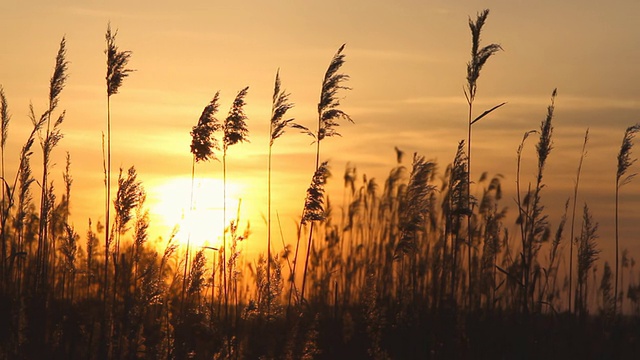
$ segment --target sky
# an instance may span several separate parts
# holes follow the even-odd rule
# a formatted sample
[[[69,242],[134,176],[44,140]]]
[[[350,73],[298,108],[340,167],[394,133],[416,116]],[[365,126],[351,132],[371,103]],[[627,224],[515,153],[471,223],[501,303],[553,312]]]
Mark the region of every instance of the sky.
[[[108,22],[117,31],[119,49],[133,51],[130,67],[136,69],[112,98],[112,168],[135,166],[145,188],[152,221],[153,236],[167,238],[176,223],[185,227],[191,188],[190,129],[217,90],[222,98],[219,117],[223,119],[238,90],[250,86],[246,100],[250,143],[232,146],[228,153],[229,211],[233,215],[241,197],[241,222],[250,221],[252,233],[246,250],[255,253],[264,251],[268,130],[274,75],[279,68],[283,85],[296,105],[290,112],[297,122],[313,128],[322,78],[335,51],[345,42],[346,62],[341,71],[349,75],[351,91],[340,92],[342,109],[351,115],[356,124],[341,123],[341,136],[323,141],[321,159],[328,159],[334,175],[327,188],[334,204],[342,204],[342,174],[348,161],[381,184],[395,162],[394,146],[438,160],[442,171],[453,158],[458,141],[467,138],[467,108],[463,92],[470,50],[469,17],[486,8],[492,10],[482,34],[483,44],[498,43],[505,49],[490,59],[482,71],[478,84],[476,114],[503,101],[508,104],[475,125],[473,132],[472,179],[484,172],[504,175],[505,204],[514,214],[516,151],[525,131],[538,128],[545,116],[552,89],[558,88],[553,138],[554,147],[548,161],[542,197],[553,227],[557,226],[565,200],[572,194],[584,133],[589,127],[590,137],[580,185],[579,209],[586,201],[598,223],[603,260],[613,261],[613,222],[616,158],[625,129],[640,120],[640,32],[636,31],[640,3],[634,0],[596,1],[408,1],[189,1],[5,1],[0,4],[0,79],[12,112],[6,156],[9,179],[16,170],[19,150],[30,131],[29,102],[41,114],[47,106],[48,83],[61,37],[66,36],[70,75],[59,106],[68,113],[62,128],[65,137],[54,151],[52,177],[61,189],[65,152],[71,153],[72,195],[72,218],[78,233],[85,234],[89,217],[94,223],[103,217],[102,133],[106,131],[106,109],[104,36]],[[273,171],[273,206],[279,215],[286,243],[292,243],[295,226],[314,167],[314,148],[309,137],[290,130],[274,144]],[[194,230],[193,238],[208,238],[221,213],[222,163],[212,162],[196,165],[196,206],[201,229]],[[621,189],[621,245],[640,259],[638,208],[640,204],[640,179]],[[534,141],[529,141],[523,155],[523,182],[535,181]],[[42,175],[38,150],[32,159],[36,179]]]

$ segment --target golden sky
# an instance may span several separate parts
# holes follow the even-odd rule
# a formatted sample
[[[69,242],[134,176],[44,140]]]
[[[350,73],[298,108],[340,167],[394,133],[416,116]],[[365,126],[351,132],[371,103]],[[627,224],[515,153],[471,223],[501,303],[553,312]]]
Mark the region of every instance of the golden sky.
[[[640,3],[634,0],[598,1],[378,1],[165,1],[7,1],[0,3],[0,80],[8,99],[12,118],[7,145],[8,175],[15,171],[19,149],[29,133],[28,106],[32,101],[38,114],[44,112],[55,55],[61,38],[66,35],[70,75],[59,106],[68,113],[62,128],[66,136],[54,153],[52,177],[61,187],[65,151],[72,156],[72,213],[78,233],[85,234],[87,219],[103,219],[103,201],[101,133],[106,130],[106,109],[104,35],[108,21],[119,30],[117,44],[121,49],[134,51],[130,64],[135,70],[112,99],[113,168],[135,166],[146,188],[156,236],[166,237],[189,204],[191,160],[189,131],[216,90],[221,92],[220,119],[225,117],[233,98],[242,87],[250,86],[246,107],[251,143],[233,146],[229,151],[228,177],[234,202],[241,196],[243,219],[251,219],[253,250],[264,248],[268,125],[275,72],[279,67],[282,81],[296,105],[290,113],[300,123],[314,128],[321,80],[333,54],[342,43],[347,43],[344,72],[350,75],[352,91],[342,93],[342,107],[357,123],[340,126],[341,137],[322,142],[322,159],[330,159],[334,177],[328,186],[335,205],[341,205],[342,173],[348,160],[381,184],[395,161],[394,146],[438,160],[442,170],[453,158],[458,140],[466,138],[466,103],[462,92],[470,49],[468,18],[484,8],[492,9],[483,33],[483,43],[497,42],[506,50],[491,58],[480,75],[476,105],[478,112],[504,101],[509,104],[474,126],[472,176],[477,179],[482,171],[504,174],[505,204],[514,212],[516,151],[525,131],[540,127],[553,89],[558,87],[553,150],[548,161],[543,199],[555,228],[561,208],[571,192],[585,129],[591,130],[578,204],[588,202],[599,225],[603,258],[611,260],[611,253],[616,157],[625,128],[640,120],[640,33],[636,28]],[[273,202],[290,243],[295,219],[300,215],[306,190],[314,168],[314,151],[310,138],[290,130],[274,146]],[[221,163],[209,162],[196,166],[200,210],[205,214],[220,213]],[[637,240],[640,179],[622,189],[621,245],[640,255]],[[535,162],[532,140],[524,154],[523,181],[533,181]],[[32,164],[37,179],[41,170],[38,150]]]

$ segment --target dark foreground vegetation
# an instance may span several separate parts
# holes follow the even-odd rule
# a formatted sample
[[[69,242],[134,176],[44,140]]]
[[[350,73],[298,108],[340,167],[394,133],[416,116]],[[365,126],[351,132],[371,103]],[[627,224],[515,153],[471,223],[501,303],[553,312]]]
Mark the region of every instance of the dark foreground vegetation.
[[[4,162],[10,115],[2,90],[2,173],[0,291],[0,359],[221,359],[341,359],[447,359],[634,358],[640,351],[640,285],[633,283],[634,259],[625,251],[618,257],[617,217],[620,188],[634,178],[628,172],[635,160],[630,154],[638,124],[626,130],[617,160],[616,189],[616,264],[604,263],[601,276],[594,271],[598,256],[598,225],[587,205],[577,206],[581,166],[589,139],[586,131],[573,194],[568,194],[564,215],[552,229],[544,204],[544,166],[552,151],[555,90],[539,128],[526,132],[516,153],[518,162],[516,205],[516,233],[507,232],[507,209],[502,200],[501,176],[471,171],[472,126],[505,104],[475,114],[474,103],[480,70],[501,48],[498,44],[480,45],[480,35],[489,11],[484,11],[469,21],[473,41],[465,94],[469,106],[468,138],[452,148],[451,163],[443,166],[415,154],[407,160],[400,149],[396,149],[397,164],[383,182],[358,176],[355,167],[346,167],[340,216],[323,190],[330,173],[328,163],[320,161],[322,141],[335,135],[339,121],[352,121],[339,102],[349,76],[340,72],[345,60],[344,44],[332,59],[322,82],[317,130],[310,130],[285,116],[293,105],[276,74],[269,146],[269,170],[274,143],[291,126],[313,137],[316,147],[315,169],[302,212],[297,241],[289,245],[272,239],[271,170],[268,175],[269,186],[267,255],[246,262],[237,247],[251,235],[237,219],[227,219],[221,248],[178,246],[173,233],[160,249],[149,242],[145,192],[134,167],[120,173],[111,193],[111,100],[131,72],[127,66],[132,52],[118,50],[115,31],[107,30],[107,130],[104,145],[105,218],[89,223],[82,237],[69,221],[72,195],[71,157],[68,153],[61,187],[50,176],[52,154],[61,139],[65,114],[58,106],[67,76],[66,43],[62,39],[54,68],[46,110],[39,116],[31,109],[33,131],[20,151],[17,171],[5,171]],[[248,87],[238,93],[225,120],[216,119],[221,96],[217,92],[192,129],[193,177],[198,163],[212,159],[221,151],[224,182],[230,147],[249,138],[244,108]],[[42,152],[42,177],[36,182],[30,158],[39,144]],[[535,179],[520,178],[520,164],[533,161],[538,167]],[[523,148],[535,145],[536,159],[523,158]],[[569,264],[568,274],[558,273],[562,258]]]

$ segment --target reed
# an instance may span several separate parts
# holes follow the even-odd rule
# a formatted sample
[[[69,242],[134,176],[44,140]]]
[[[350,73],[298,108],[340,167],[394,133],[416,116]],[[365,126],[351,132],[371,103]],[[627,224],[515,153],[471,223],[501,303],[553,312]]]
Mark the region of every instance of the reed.
[[[11,118],[8,107],[8,103],[5,95],[4,88],[0,85],[0,160],[0,174],[2,181],[2,195],[0,211],[0,223],[2,227],[0,230],[2,244],[1,245],[1,251],[2,259],[0,262],[0,273],[4,280],[8,274],[6,261],[7,257],[7,241],[6,226],[8,215],[7,197],[10,192],[9,185],[6,180],[5,169],[5,151],[6,141],[8,137],[8,131],[10,119]],[[2,281],[2,286],[4,286],[5,281]]]
[[[214,151],[219,151],[220,147],[219,142],[215,135],[222,129],[222,125],[215,116],[219,107],[219,90],[204,108],[198,120],[198,122],[192,129],[190,133],[192,138],[191,147],[192,158],[191,175],[190,210],[191,215],[194,209],[194,193],[195,167],[196,163],[212,159],[217,160]],[[189,260],[191,233],[191,225],[190,223],[187,239],[184,268],[183,274],[182,303],[183,305],[187,284],[187,273]]]
[[[617,158],[617,165],[615,195],[615,254],[616,262],[615,260],[614,310],[614,314],[617,314],[618,294],[619,262],[619,215],[618,211],[619,207],[619,193],[621,188],[632,180],[638,173],[627,174],[629,169],[637,159],[631,157],[631,152],[635,135],[640,131],[640,122],[627,128],[623,137],[622,143]]]
[[[524,202],[527,208],[521,221],[524,221],[524,233],[522,254],[523,278],[523,293],[522,304],[524,312],[528,313],[531,309],[534,291],[536,285],[532,278],[539,274],[532,274],[533,263],[535,260],[542,244],[549,239],[550,233],[547,215],[543,214],[544,207],[541,201],[541,192],[544,187],[543,180],[543,175],[547,159],[552,149],[552,137],[553,129],[552,122],[555,106],[555,99],[557,92],[554,88],[551,98],[551,103],[547,109],[547,114],[545,119],[540,126],[540,135],[538,143],[536,146],[537,158],[537,172],[535,186],[533,190],[529,190]]]
[[[469,196],[467,200],[467,208],[472,209],[472,201],[470,197],[471,191],[471,155],[472,133],[472,125],[505,104],[501,103],[485,111],[474,119],[473,116],[473,106],[477,91],[477,82],[481,71],[488,59],[502,49],[500,45],[494,43],[481,47],[480,42],[480,38],[483,27],[489,14],[489,10],[485,8],[482,12],[478,13],[475,22],[469,17],[469,27],[471,31],[472,38],[471,59],[467,64],[467,83],[464,92],[468,105],[467,148],[467,193]],[[473,233],[471,217],[471,212],[467,219],[467,229],[468,233],[467,244],[468,276],[468,286],[471,290],[471,264],[473,241]],[[472,291],[469,291],[468,305],[471,307]]]
[[[345,119],[353,123],[352,118],[345,112],[339,108],[341,104],[338,95],[338,91],[343,90],[350,90],[350,88],[342,84],[349,80],[349,75],[345,74],[339,72],[345,61],[345,54],[342,54],[346,44],[342,44],[335,55],[334,55],[324,76],[320,94],[320,99],[317,106],[318,114],[318,121],[317,132],[314,134],[310,132],[308,134],[315,138],[316,148],[315,172],[318,173],[320,166],[320,145],[322,140],[327,137],[340,136],[339,132],[335,128],[339,125],[338,120]],[[311,248],[314,222],[311,222],[310,227],[307,252],[303,274],[303,278],[300,301],[304,301],[304,287],[306,280],[307,270],[307,265]],[[296,256],[294,259],[294,274],[291,281],[295,281]],[[308,204],[305,204],[306,211]],[[316,178],[316,174],[314,174],[314,179]],[[305,218],[303,214],[303,223]]]
[[[573,273],[573,264],[574,232],[575,217],[578,192],[579,185],[581,172],[584,159],[587,153],[586,148],[588,142],[589,136],[589,129],[587,128],[584,139],[575,182],[574,187],[573,201],[571,219],[569,245],[570,249],[569,258],[569,280],[568,303],[568,309],[570,313],[572,310],[572,295]]]
[[[272,99],[272,107],[271,111],[268,154],[267,214],[267,248],[266,271],[266,295],[271,296],[272,292],[271,287],[271,264],[272,260],[271,249],[271,235],[272,213],[271,207],[272,203],[271,178],[272,180],[272,150],[275,140],[283,135],[287,127],[291,127],[296,128],[308,133],[307,128],[294,122],[294,118],[285,118],[287,112],[295,105],[289,100],[290,94],[281,88],[281,82],[278,68],[276,74]],[[266,301],[268,316],[272,301],[270,299]]]
[[[315,135],[309,134],[315,137],[316,145],[316,158],[315,169],[319,169],[320,145],[321,141],[326,137],[341,136],[335,128],[339,125],[338,120],[343,119],[353,123],[352,118],[345,112],[339,108],[341,104],[338,95],[338,91],[343,90],[352,90],[348,87],[341,84],[349,80],[349,75],[338,72],[345,62],[345,54],[342,54],[346,44],[343,44],[338,50],[332,59],[323,79],[319,102],[317,107],[318,111],[318,127]]]
[[[576,310],[580,316],[586,315],[588,306],[587,301],[587,291],[588,273],[598,258],[600,251],[597,247],[595,242],[598,237],[597,233],[598,227],[598,223],[594,221],[586,203],[583,210],[583,218],[582,229],[578,241],[578,249],[577,260],[578,264],[577,281]]]
[[[328,178],[331,175],[328,166],[328,162],[324,161],[314,173],[310,186],[307,190],[307,194],[301,222],[301,226],[310,223],[309,238],[307,246],[307,251],[303,273],[303,277],[301,289],[300,302],[304,302],[304,298],[305,286],[310,254],[312,250],[311,246],[312,246],[311,240],[313,237],[313,221],[322,221],[326,219],[324,195],[324,187]]]
[[[106,78],[107,118],[107,134],[106,151],[103,149],[103,154],[106,152],[105,179],[105,251],[104,274],[103,304],[105,311],[103,322],[103,327],[102,336],[106,336],[106,328],[110,328],[107,319],[106,308],[107,310],[107,299],[109,287],[108,275],[109,271],[109,254],[112,241],[111,237],[112,231],[110,221],[111,191],[111,130],[112,126],[111,119],[111,97],[119,92],[125,78],[128,77],[133,70],[127,67],[133,52],[126,50],[120,50],[116,43],[117,30],[113,31],[109,22],[105,33],[106,47],[105,51],[106,57]],[[108,357],[110,354],[110,341],[105,350],[101,352]],[[114,279],[114,299],[116,285]],[[101,343],[106,343],[106,339],[102,339]]]
[[[60,95],[66,83],[68,63],[66,59],[66,39],[63,37],[60,43],[52,76],[50,82],[48,102],[48,108],[43,115],[46,119],[46,128],[38,132],[43,155],[43,172],[41,184],[42,188],[40,206],[40,218],[38,236],[37,272],[35,289],[40,292],[48,283],[49,256],[53,256],[55,262],[55,251],[50,254],[50,247],[48,234],[49,224],[49,216],[53,205],[50,201],[49,195],[52,187],[48,179],[51,163],[51,153],[63,136],[60,127],[64,120],[65,114],[64,110],[52,124],[52,114],[57,108],[60,99]]]
[[[232,273],[227,274],[227,252],[226,235],[227,231],[226,218],[226,193],[227,191],[226,186],[227,172],[226,168],[227,162],[227,152],[229,147],[238,143],[248,141],[248,130],[246,122],[247,118],[244,111],[245,100],[249,87],[247,86],[238,92],[234,100],[228,115],[225,119],[223,127],[223,192],[223,217],[222,252],[222,268],[224,295],[225,322],[228,328],[228,338],[231,339],[232,335],[229,316],[229,292],[230,281],[227,280],[231,278]],[[232,343],[228,340],[228,353],[231,354],[232,348]],[[233,230],[233,222],[228,229]],[[235,236],[231,241],[235,245]]]

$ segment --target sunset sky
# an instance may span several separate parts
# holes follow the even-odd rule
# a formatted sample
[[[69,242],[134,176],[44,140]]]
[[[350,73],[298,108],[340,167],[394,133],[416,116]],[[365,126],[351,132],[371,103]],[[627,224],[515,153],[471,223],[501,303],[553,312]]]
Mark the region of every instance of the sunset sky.
[[[101,133],[106,131],[105,36],[108,21],[118,31],[117,42],[120,49],[133,51],[130,67],[136,69],[112,99],[112,157],[115,180],[118,168],[135,165],[146,189],[155,237],[167,237],[189,207],[191,160],[189,131],[217,90],[222,98],[218,118],[224,118],[236,93],[245,86],[250,87],[246,100],[250,143],[230,147],[228,155],[228,178],[232,208],[242,198],[241,216],[252,223],[248,251],[256,253],[265,250],[266,185],[268,129],[274,78],[277,68],[295,106],[290,112],[297,122],[315,129],[317,104],[323,75],[338,46],[346,42],[344,73],[349,74],[351,91],[341,93],[343,110],[351,115],[356,124],[343,123],[338,130],[344,136],[323,140],[321,159],[329,159],[333,175],[327,189],[336,208],[342,204],[342,175],[347,161],[357,166],[358,174],[376,178],[381,185],[395,162],[394,146],[438,160],[441,172],[453,158],[458,140],[466,139],[466,103],[463,92],[470,49],[468,18],[485,8],[492,10],[482,35],[484,45],[494,41],[505,48],[485,65],[478,83],[476,114],[502,101],[508,104],[474,126],[472,176],[476,180],[483,171],[504,174],[504,204],[514,214],[516,151],[524,132],[540,127],[553,89],[557,87],[554,147],[548,161],[542,198],[555,230],[565,201],[571,195],[585,130],[591,129],[577,206],[587,202],[600,226],[601,257],[612,262],[614,192],[616,158],[625,128],[640,121],[640,33],[637,22],[640,6],[637,0],[529,1],[500,0],[488,1],[250,1],[76,1],[5,1],[0,4],[0,78],[12,115],[6,152],[8,178],[13,179],[20,149],[31,128],[27,113],[31,100],[38,115],[47,107],[48,83],[61,37],[66,36],[70,76],[58,107],[68,112],[62,128],[65,137],[55,151],[52,178],[61,190],[65,151],[71,152],[73,184],[71,209],[76,229],[85,238],[88,218],[104,221]],[[287,243],[292,243],[296,220],[300,215],[315,162],[312,139],[291,129],[274,144],[273,207],[279,213]],[[222,165],[217,161],[196,165],[198,223],[206,225],[196,235],[214,241],[207,226],[215,227],[221,211]],[[640,261],[638,210],[640,203],[640,178],[621,189],[621,245]],[[523,182],[533,182],[536,162],[533,152],[537,138],[529,140],[524,156]],[[42,175],[40,151],[37,147],[31,164],[38,180]],[[506,226],[515,233],[512,219]]]

